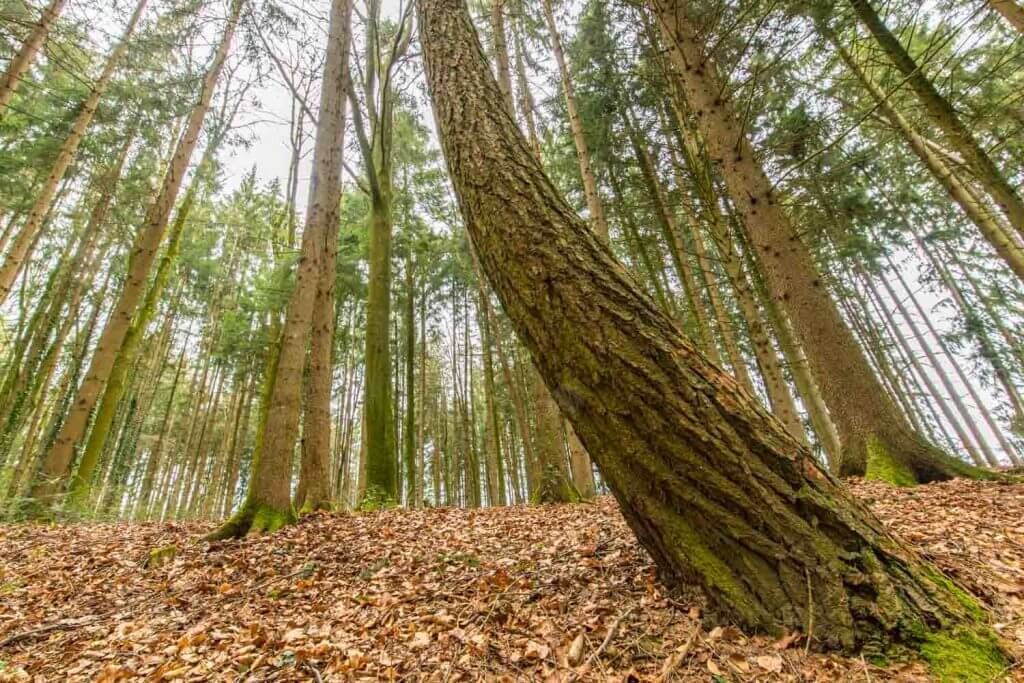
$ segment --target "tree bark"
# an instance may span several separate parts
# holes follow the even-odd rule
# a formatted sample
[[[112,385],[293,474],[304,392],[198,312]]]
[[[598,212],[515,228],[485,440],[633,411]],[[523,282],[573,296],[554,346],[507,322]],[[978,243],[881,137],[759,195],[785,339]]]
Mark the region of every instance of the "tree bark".
[[[327,296],[333,296],[334,267],[324,263],[331,260],[340,206],[340,174],[342,165],[346,102],[348,97],[348,46],[351,39],[351,0],[334,0],[331,9],[327,56],[325,61],[308,208],[295,284],[290,296],[275,362],[265,381],[268,403],[261,435],[252,458],[251,475],[246,499],[237,513],[207,538],[212,539],[235,537],[251,533],[271,532],[294,520],[291,496],[292,459],[299,426],[303,372],[309,338],[316,318],[330,316],[329,330],[320,329],[321,341],[312,369],[318,383],[315,420],[316,438],[328,437],[314,447],[324,450],[315,454],[320,470],[313,475],[322,491],[330,492],[326,462],[330,425],[330,382],[333,339],[333,297],[327,305]],[[326,311],[315,314],[319,291]],[[313,498],[321,498],[315,490]]]
[[[24,75],[32,65],[48,34],[53,23],[63,10],[66,0],[51,0],[50,4],[45,8],[39,20],[34,26],[20,49],[12,58],[0,84],[0,119],[5,115],[9,104]]]
[[[948,643],[976,655],[986,669],[999,674],[1007,661],[985,625],[978,604],[892,536],[790,437],[783,426],[738,387],[733,379],[707,361],[654,304],[556,192],[516,127],[500,108],[500,94],[462,0],[418,0],[419,22],[428,84],[446,160],[467,227],[485,271],[543,377],[597,463],[636,535],[657,563],[665,581],[701,585],[714,611],[748,628],[776,633],[804,629],[812,622],[815,646],[848,649],[901,644],[931,654]]]
[[[78,148],[86,132],[114,74],[129,47],[129,41],[149,0],[139,0],[125,30],[108,57],[98,78],[92,87],[56,157],[41,190],[28,214],[24,223],[15,236],[0,268],[0,305],[4,302],[10,293],[46,215],[50,210],[57,188],[77,155]],[[0,103],[3,97],[4,90],[0,89]],[[0,114],[4,108],[0,104]]]
[[[1024,8],[1014,0],[988,0],[989,6],[998,13],[1017,31],[1024,34]]]
[[[142,227],[129,258],[128,274],[119,297],[101,335],[84,381],[56,440],[46,457],[42,470],[32,492],[32,497],[45,506],[55,502],[68,475],[75,448],[84,435],[89,417],[134,317],[150,270],[163,237],[187,166],[194,150],[235,31],[244,0],[234,0],[230,17],[203,82],[198,102],[191,112],[184,134],[179,142],[157,198],[148,208]]]
[[[697,119],[713,162],[720,166],[726,186],[759,255],[770,295],[784,308],[807,356],[815,379],[838,430],[841,448],[837,471],[843,475],[867,475],[905,484],[947,479],[955,476],[988,477],[993,476],[945,453],[914,430],[884,390],[867,359],[827,291],[811,255],[782,206],[741,125],[714,62],[705,55],[683,6],[676,0],[650,0],[682,91]]]

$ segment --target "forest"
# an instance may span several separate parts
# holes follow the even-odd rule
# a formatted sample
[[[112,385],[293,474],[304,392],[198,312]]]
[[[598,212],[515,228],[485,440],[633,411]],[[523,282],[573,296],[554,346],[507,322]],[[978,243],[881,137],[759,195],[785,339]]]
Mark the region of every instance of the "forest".
[[[1024,681],[1024,3],[1005,0],[0,0],[0,681],[715,681]]]

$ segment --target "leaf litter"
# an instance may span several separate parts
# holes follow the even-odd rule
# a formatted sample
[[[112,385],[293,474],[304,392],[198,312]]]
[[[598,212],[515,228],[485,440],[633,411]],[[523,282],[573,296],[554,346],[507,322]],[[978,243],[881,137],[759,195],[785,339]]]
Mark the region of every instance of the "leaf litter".
[[[669,594],[656,579],[654,567],[631,534],[611,498],[588,505],[462,509],[396,510],[356,515],[319,513],[270,536],[210,544],[195,540],[213,527],[209,522],[132,524],[18,525],[0,527],[0,680],[11,681],[462,681],[615,682],[708,681],[927,681],[927,672],[919,662],[896,662],[882,668],[860,658],[809,652],[799,632],[779,638],[745,635],[733,625],[705,623],[700,601]],[[961,481],[898,490],[876,482],[852,481],[850,488],[911,545],[977,596],[992,611],[994,628],[1015,647],[1024,648],[1024,485]],[[1013,669],[1006,679],[1024,679],[1024,671]]]

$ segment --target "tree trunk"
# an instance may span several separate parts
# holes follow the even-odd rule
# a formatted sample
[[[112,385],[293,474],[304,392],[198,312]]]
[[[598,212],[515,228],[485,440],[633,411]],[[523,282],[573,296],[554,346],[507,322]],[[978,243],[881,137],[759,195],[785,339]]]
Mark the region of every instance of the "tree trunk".
[[[60,14],[67,0],[51,0],[50,4],[44,9],[39,20],[34,26],[20,49],[12,58],[0,84],[0,119],[5,115],[9,104],[24,75],[30,68],[49,33],[52,24]]]
[[[129,258],[128,276],[99,340],[86,376],[58,437],[45,459],[43,468],[31,494],[41,504],[48,505],[55,502],[68,475],[75,448],[83,437],[91,413],[133,319],[159,246],[162,240],[186,169],[195,147],[232,40],[244,0],[234,0],[231,14],[211,65],[204,79],[199,100],[190,115],[184,135],[179,142],[157,199],[148,207],[142,227]]]
[[[580,115],[571,74],[565,59],[560,35],[554,17],[551,0],[542,0],[542,7],[549,34],[552,49],[559,71],[571,129],[576,150],[579,168],[591,224],[596,234],[607,242],[609,238],[609,230],[603,205],[597,187],[596,179],[591,164],[591,158]]]
[[[135,361],[145,334],[156,312],[164,290],[176,264],[186,223],[195,201],[200,181],[201,163],[179,208],[168,239],[168,243],[158,265],[156,273],[138,313],[125,335],[111,369],[93,418],[91,429],[77,469],[71,481],[68,499],[68,505],[81,505],[87,498],[95,467],[108,437],[116,410],[127,389],[128,374]]]
[[[849,70],[854,74],[868,92],[880,111],[901,135],[936,180],[976,226],[983,237],[1006,263],[1018,278],[1024,281],[1024,251],[1006,231],[993,213],[976,201],[969,189],[950,166],[928,145],[926,141],[890,102],[888,97],[842,44],[832,30],[822,25],[819,30],[832,44]]]
[[[950,649],[971,655],[988,676],[1000,673],[1007,663],[976,602],[892,536],[790,437],[783,426],[738,387],[733,379],[708,362],[653,303],[557,193],[517,128],[500,107],[500,94],[462,0],[418,0],[419,21],[428,85],[449,170],[470,235],[484,270],[548,384],[616,496],[631,527],[669,582],[700,585],[708,595],[712,611],[745,627],[777,634],[809,628],[817,647],[853,649],[905,645],[932,659],[937,668]]]
[[[887,395],[830,296],[806,246],[780,204],[771,181],[767,177],[728,98],[716,65],[703,53],[681,3],[676,0],[651,0],[671,61],[685,97],[696,116],[714,163],[720,166],[726,186],[760,256],[769,293],[779,302],[792,322],[833,420],[838,428],[841,448],[837,470],[844,476],[865,474],[905,484],[946,479],[956,476],[991,477],[990,473],[975,468],[945,453],[914,430]]]
[[[15,237],[0,267],[0,305],[4,302],[11,291],[27,255],[52,204],[57,188],[77,155],[78,148],[90,124],[110,81],[129,47],[129,39],[134,32],[148,0],[139,0],[124,32],[107,59],[101,73],[83,103],[67,137],[62,144],[41,190],[28,214],[24,223]],[[3,90],[0,90],[0,103],[3,97]],[[0,112],[4,109],[1,103]]]
[[[134,515],[135,519],[144,519],[148,513],[152,500],[153,488],[157,472],[162,462],[166,436],[173,412],[174,401],[184,364],[189,335],[186,333],[179,356],[174,376],[168,396],[167,403],[157,436],[157,440],[151,451],[144,473]]]
[[[932,121],[944,134],[952,148],[961,155],[979,182],[995,201],[1019,235],[1024,236],[1024,203],[1017,191],[1002,173],[988,154],[962,121],[950,102],[943,97],[920,67],[884,23],[868,0],[849,0],[855,13],[875,39],[878,44],[904,77]]]
[[[416,418],[416,393],[415,370],[416,343],[415,312],[415,276],[411,237],[405,261],[405,294],[404,309],[405,383],[405,417],[403,425],[403,445],[406,486],[406,505],[412,508],[417,497]],[[420,373],[425,370],[421,366]]]
[[[1014,0],[988,0],[989,6],[998,13],[1015,29],[1024,35],[1024,8]]]
[[[333,245],[340,207],[340,175],[342,163],[346,103],[349,85],[348,70],[351,6],[350,0],[333,0],[331,11],[328,43],[331,47],[325,60],[309,201],[295,285],[289,300],[284,325],[272,370],[265,379],[268,405],[261,436],[253,453],[248,493],[239,511],[223,525],[209,535],[209,539],[236,537],[251,533],[271,532],[294,520],[291,496],[292,459],[299,426],[303,374],[309,337],[316,317],[317,293],[323,292],[321,315],[330,316],[329,331],[318,330],[330,339],[322,338],[312,370],[318,375],[319,391],[326,389],[326,395],[317,393],[316,438],[328,437],[316,447],[324,450],[315,454],[322,469],[316,473],[323,491],[329,491],[329,480],[325,462],[330,429],[330,382],[333,339],[333,298],[327,306],[328,287],[322,286],[328,266],[330,285],[334,280],[334,267],[326,265],[335,247],[326,247],[329,235]]]

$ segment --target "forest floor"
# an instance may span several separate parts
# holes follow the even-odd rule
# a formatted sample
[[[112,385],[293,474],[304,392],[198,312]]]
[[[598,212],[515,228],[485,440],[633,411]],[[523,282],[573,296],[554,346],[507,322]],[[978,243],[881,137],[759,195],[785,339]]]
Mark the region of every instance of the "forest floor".
[[[271,536],[212,544],[195,541],[212,523],[142,524],[17,525],[0,527],[0,680],[69,681],[169,680],[324,681],[422,680],[427,681],[841,681],[928,680],[917,662],[879,668],[860,659],[806,653],[802,637],[746,637],[731,625],[701,625],[699,603],[668,597],[655,579],[652,566],[623,521],[612,498],[590,505],[379,512],[354,516],[318,514]],[[1020,648],[1024,642],[1024,486],[959,481],[904,490],[857,481],[852,487],[896,532],[991,607],[996,629]],[[151,550],[174,545],[179,549],[160,566],[144,568]],[[1024,678],[1024,669],[1006,673]]]

